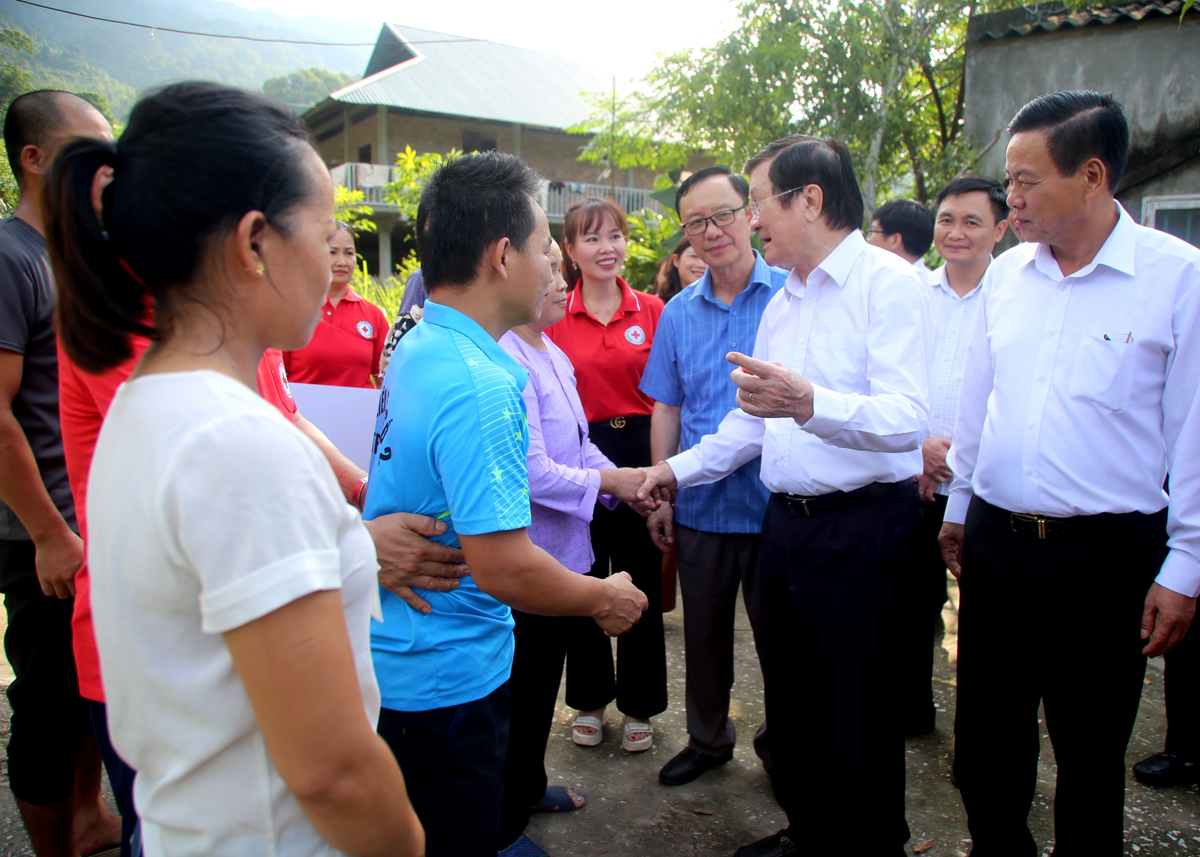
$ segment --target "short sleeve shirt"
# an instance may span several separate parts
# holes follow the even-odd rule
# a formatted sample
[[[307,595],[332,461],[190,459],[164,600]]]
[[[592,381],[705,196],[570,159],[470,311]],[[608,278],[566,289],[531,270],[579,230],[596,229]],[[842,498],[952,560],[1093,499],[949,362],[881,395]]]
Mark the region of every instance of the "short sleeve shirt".
[[[681,409],[681,449],[691,449],[706,435],[715,433],[721,421],[736,405],[737,387],[730,378],[732,367],[724,357],[732,350],[751,354],[763,310],[788,279],[788,271],[769,266],[755,250],[756,262],[748,286],[728,306],[713,295],[710,270],[669,302],[662,315],[640,388],[650,398]],[[760,479],[761,460],[758,456],[717,482],[680,489],[675,508],[675,521],[687,527],[708,533],[760,533],[769,493]]]
[[[284,353],[284,364],[292,382],[301,383],[366,388],[374,387],[371,378],[379,373],[380,360],[389,331],[389,321],[381,309],[348,289],[335,308],[328,298],[321,310],[321,321],[317,326],[309,343],[305,348]]]
[[[60,429],[55,311],[55,289],[44,239],[38,231],[15,215],[0,221],[0,349],[23,355],[23,376],[12,406],[12,411],[30,446],[49,496],[72,529],[76,528],[74,505],[67,474]],[[0,500],[0,539],[29,540],[29,534],[14,512]]]
[[[119,388],[100,431],[91,470],[88,503],[91,596],[114,747],[137,772],[134,790],[147,853],[199,857],[277,854],[334,857],[338,852],[322,840],[271,761],[261,729],[222,635],[316,591],[338,591],[353,656],[364,721],[376,725],[380,703],[369,652],[370,614],[378,609],[375,548],[357,512],[344,501],[331,467],[317,447],[250,388],[210,370],[144,375]]]
[[[370,483],[363,516],[368,519],[395,512],[417,513],[445,521],[449,530],[434,540],[459,548],[459,535],[479,535],[529,527],[532,523],[526,458],[529,440],[523,391],[529,374],[471,318],[432,299],[426,302],[424,319],[398,344],[382,388],[370,463]],[[401,711],[422,711],[453,706],[483,698],[509,679],[514,647],[511,610],[481,590],[469,575],[451,592],[418,591],[433,609],[430,615],[416,612],[394,594],[381,588],[384,621],[372,624],[372,651],[385,707]]]
[[[601,324],[585,307],[581,286],[577,285],[570,293],[565,317],[545,330],[543,334],[565,352],[575,369],[579,394],[589,423],[602,421],[619,416],[649,416],[653,409],[653,400],[638,389],[654,339],[664,304],[657,296],[633,290],[618,276],[617,281],[623,295],[622,304],[607,324]]]

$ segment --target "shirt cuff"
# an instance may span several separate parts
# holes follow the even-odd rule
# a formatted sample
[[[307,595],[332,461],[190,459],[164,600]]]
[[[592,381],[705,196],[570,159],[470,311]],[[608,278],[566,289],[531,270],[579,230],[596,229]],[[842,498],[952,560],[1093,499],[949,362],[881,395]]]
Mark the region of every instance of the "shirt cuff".
[[[848,417],[848,410],[845,397],[825,388],[813,384],[813,416],[803,423],[795,420],[798,427],[807,432],[823,439],[834,437],[843,430]]]
[[[1173,548],[1169,553],[1156,579],[1158,584],[1177,593],[1193,598],[1200,595],[1200,563],[1181,551]]]
[[[676,478],[678,488],[689,487],[702,471],[702,463],[695,447],[681,453],[666,460],[667,464],[671,469]]]
[[[957,492],[951,489],[943,519],[943,523],[964,524],[972,496],[970,491]]]

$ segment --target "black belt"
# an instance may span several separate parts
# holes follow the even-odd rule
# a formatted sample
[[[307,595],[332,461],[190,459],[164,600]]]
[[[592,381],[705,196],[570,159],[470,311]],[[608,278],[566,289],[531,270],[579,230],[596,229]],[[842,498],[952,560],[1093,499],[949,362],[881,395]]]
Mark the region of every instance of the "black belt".
[[[910,479],[894,483],[874,483],[846,492],[838,491],[816,496],[808,496],[778,493],[773,495],[787,504],[790,511],[808,516],[821,515],[860,505],[885,496],[900,493],[915,486],[915,482]]]
[[[1120,513],[1107,513],[1059,518],[1035,514],[1014,512],[997,507],[984,501],[978,501],[989,516],[1005,520],[1014,533],[1026,537],[1041,540],[1053,539],[1057,540],[1089,538],[1106,535],[1110,536],[1115,532],[1135,526],[1143,526],[1148,516],[1140,512]]]
[[[594,430],[634,428],[650,427],[651,417],[647,415],[635,415],[633,416],[616,416],[606,420],[589,423],[589,429]]]

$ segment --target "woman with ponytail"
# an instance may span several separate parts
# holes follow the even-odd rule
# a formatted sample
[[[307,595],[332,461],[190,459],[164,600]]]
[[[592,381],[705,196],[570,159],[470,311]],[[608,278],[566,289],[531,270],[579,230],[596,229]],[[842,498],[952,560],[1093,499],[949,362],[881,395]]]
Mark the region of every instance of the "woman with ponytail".
[[[377,610],[375,548],[357,513],[342,498],[333,471],[317,447],[256,394],[256,369],[265,350],[302,348],[314,330],[329,283],[328,240],[334,231],[332,185],[304,130],[289,113],[261,96],[207,83],[182,83],[158,91],[137,103],[119,145],[80,139],[60,151],[47,190],[47,238],[59,289],[59,337],[66,355],[84,372],[103,373],[130,358],[138,335],[152,340],[129,381],[116,392],[96,444],[87,497],[92,610],[114,747],[137,772],[135,791],[146,855],[419,855],[425,842],[391,751],[373,732],[380,702],[369,653],[369,614]]]

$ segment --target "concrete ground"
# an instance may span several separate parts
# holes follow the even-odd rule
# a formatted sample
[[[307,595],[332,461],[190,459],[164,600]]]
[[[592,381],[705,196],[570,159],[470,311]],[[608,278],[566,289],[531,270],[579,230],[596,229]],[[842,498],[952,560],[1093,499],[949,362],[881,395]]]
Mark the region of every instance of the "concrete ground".
[[[685,786],[670,788],[658,784],[657,771],[685,745],[683,639],[682,608],[665,616],[671,707],[655,721],[655,747],[644,754],[628,754],[620,749],[620,714],[609,708],[605,740],[598,748],[579,748],[570,741],[571,714],[561,702],[546,756],[552,783],[574,787],[589,797],[588,807],[569,815],[535,815],[528,834],[553,856],[605,854],[618,857],[726,857],[739,846],[776,831],[787,824],[748,740],[763,716],[761,677],[744,610],[738,609],[736,654],[737,674],[732,713],[742,740],[730,763]],[[947,632],[938,642],[934,685],[939,711],[936,733],[908,742],[908,818],[913,836],[906,850],[934,857],[962,857],[971,847],[961,802],[949,778],[953,714],[957,592],[952,588],[952,600],[945,613]],[[1200,787],[1149,790],[1128,777],[1126,799],[1126,854],[1147,857],[1200,856]],[[1137,726],[1126,757],[1130,765],[1162,748],[1165,728],[1161,663],[1151,663]],[[1030,819],[1037,840],[1049,855],[1053,837],[1052,803],[1055,768],[1050,742],[1045,738],[1037,795]],[[9,790],[0,787],[0,857],[32,854]],[[854,854],[854,830],[816,829],[803,833],[814,854]],[[8,740],[7,701],[0,697],[0,742]],[[0,662],[0,686],[12,679],[6,663]],[[7,786],[6,769],[0,766],[0,777]]]

